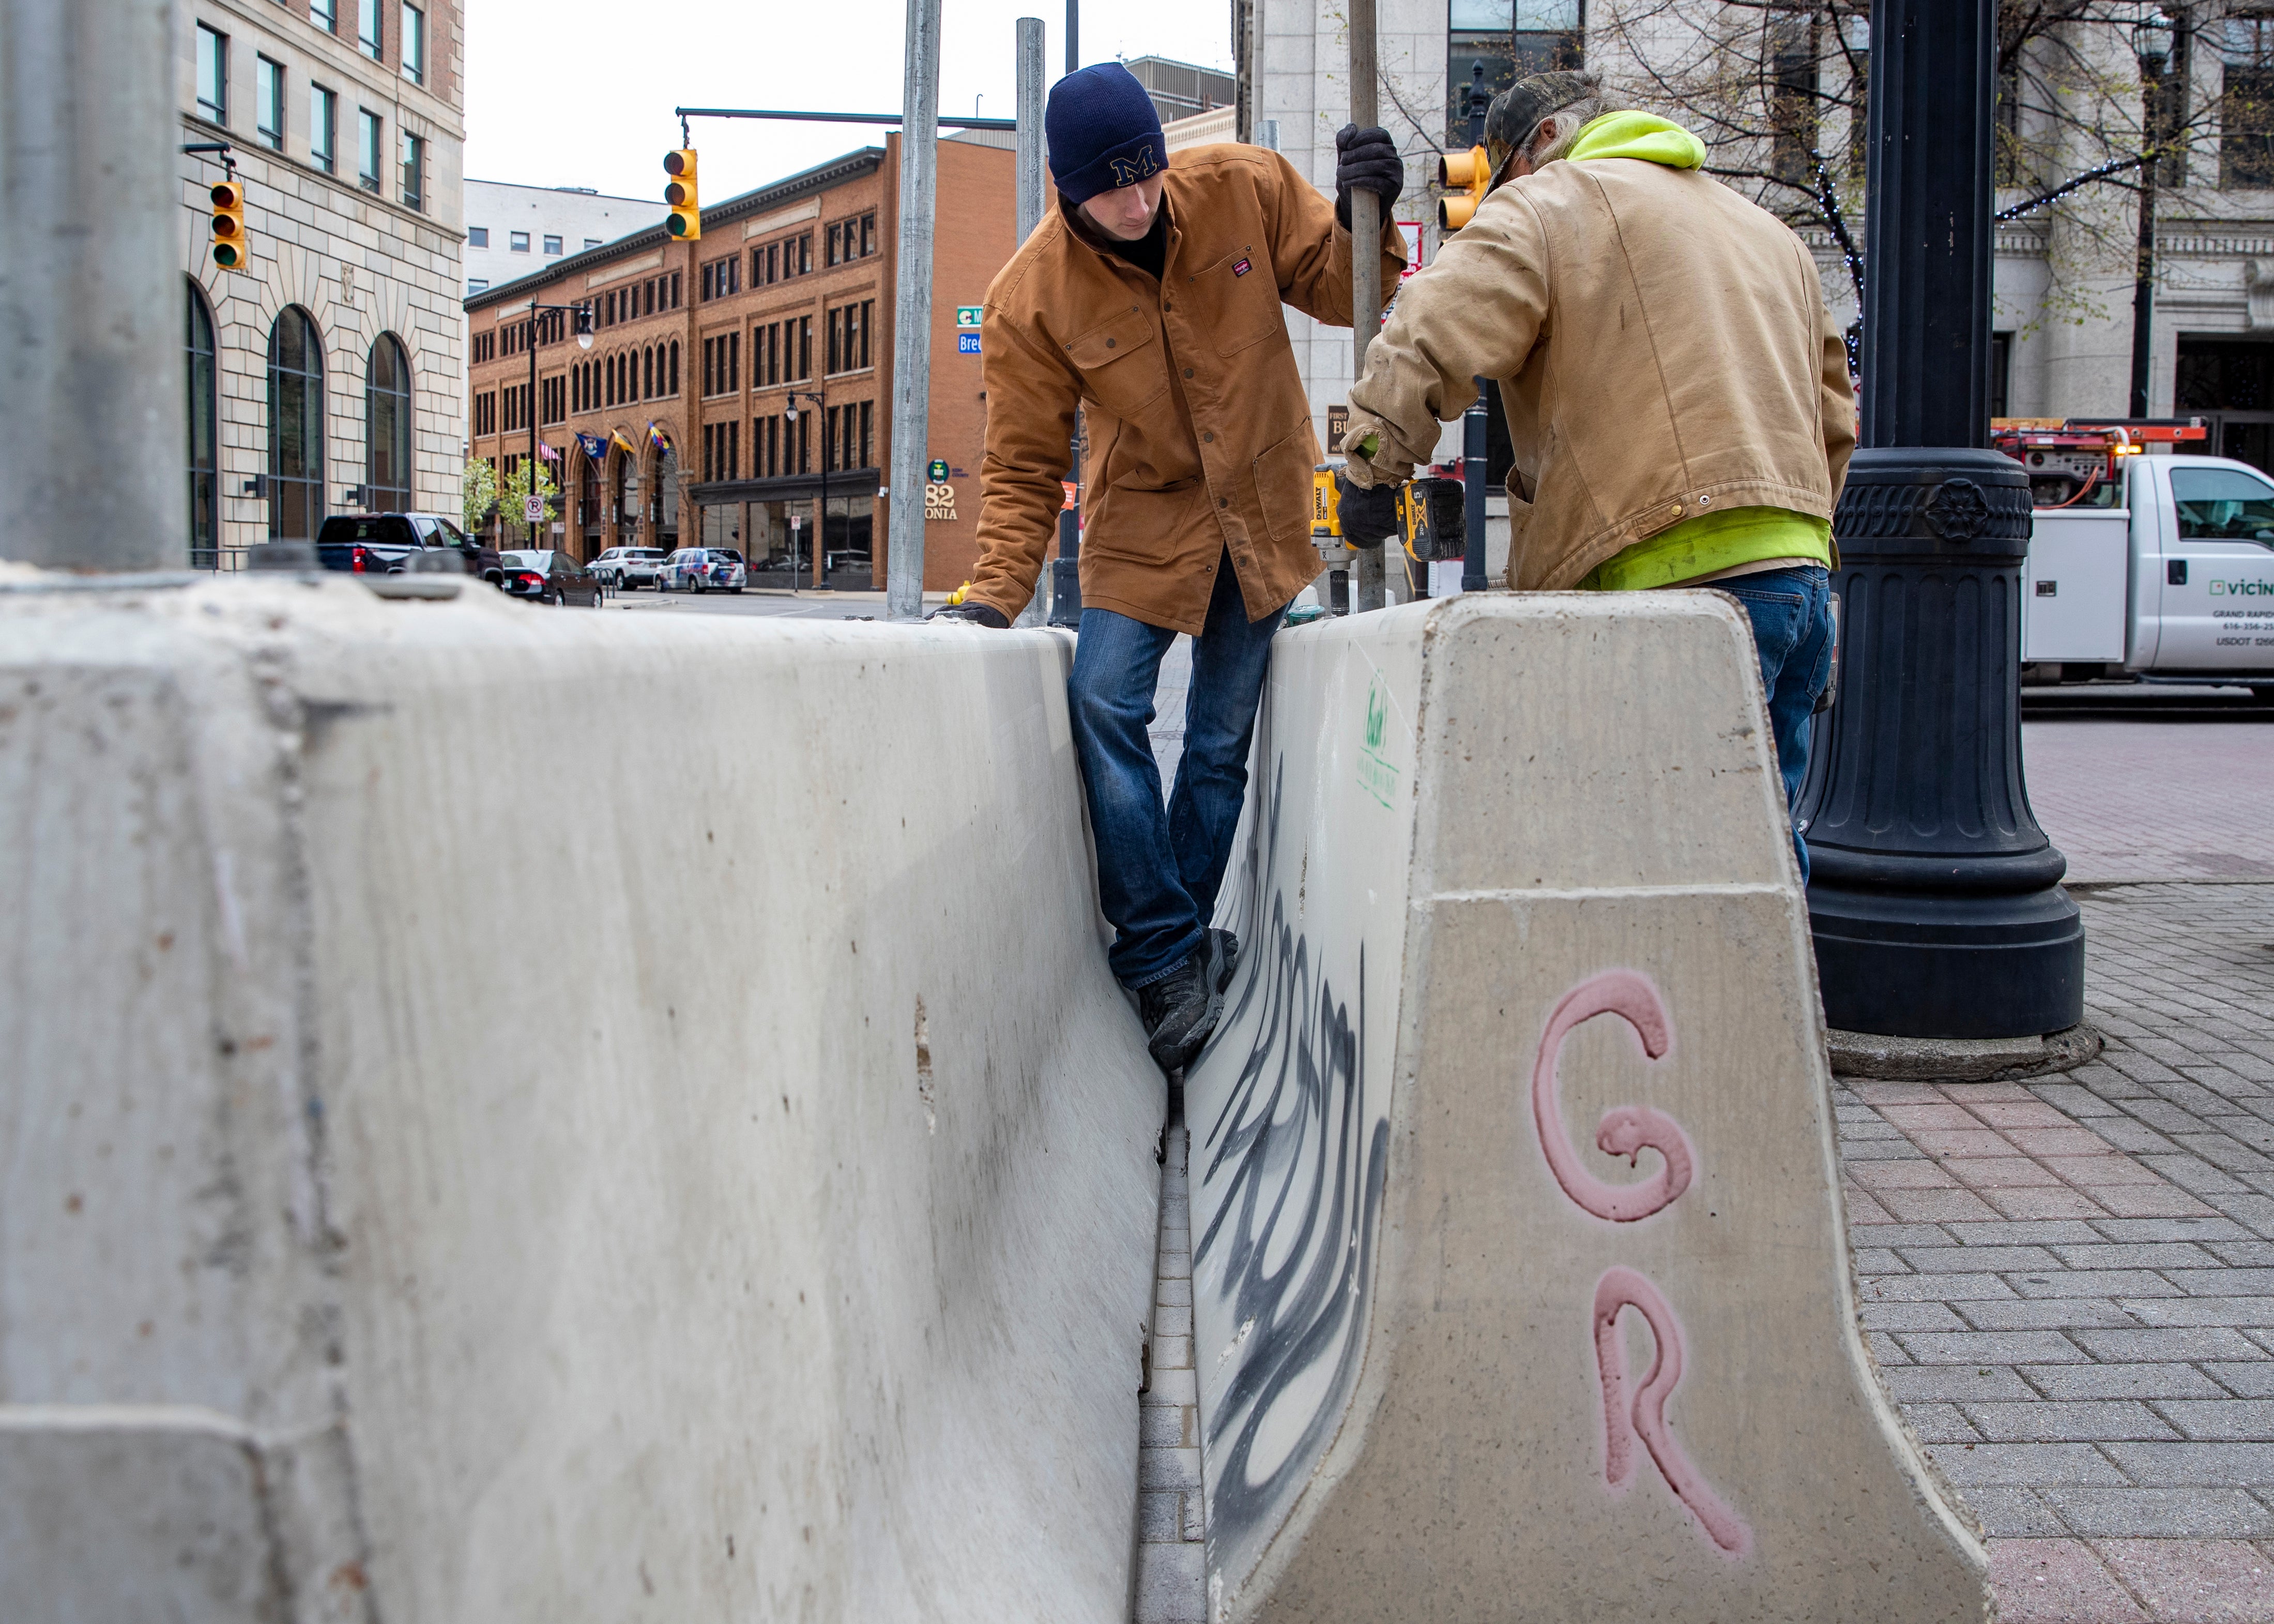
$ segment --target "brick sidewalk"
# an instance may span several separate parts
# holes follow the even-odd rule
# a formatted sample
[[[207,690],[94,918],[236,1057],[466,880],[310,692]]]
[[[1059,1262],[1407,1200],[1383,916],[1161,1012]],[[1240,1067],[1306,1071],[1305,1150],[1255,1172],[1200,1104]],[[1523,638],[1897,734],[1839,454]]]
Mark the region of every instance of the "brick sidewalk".
[[[1888,1387],[1937,1462],[1987,1526],[2003,1615],[2013,1620],[2274,1619],[2274,1156],[2273,889],[2254,884],[2116,887],[2082,898],[2089,934],[2088,1016],[2108,1038],[2102,1059],[2074,1072],[2017,1085],[1923,1086],[1844,1080],[1834,1089],[1864,1324]]]
[[[2270,710],[2265,721],[2193,725],[2139,721],[2040,720],[2023,724],[2024,763],[2029,793],[2040,823],[2067,858],[2073,883],[2274,876],[2274,714]]]

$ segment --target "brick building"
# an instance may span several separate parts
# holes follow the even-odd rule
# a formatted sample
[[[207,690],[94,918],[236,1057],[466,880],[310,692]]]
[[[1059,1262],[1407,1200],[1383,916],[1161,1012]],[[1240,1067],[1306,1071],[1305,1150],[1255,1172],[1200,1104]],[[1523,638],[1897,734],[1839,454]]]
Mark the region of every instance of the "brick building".
[[[242,271],[216,268],[208,248],[209,189],[224,173],[215,154],[183,154],[177,160],[189,397],[190,561],[233,568],[255,543],[312,539],[325,515],[340,508],[456,512],[463,449],[461,251],[463,56],[462,7],[456,0],[320,0],[284,6],[273,0],[193,0],[184,8],[177,79],[182,145],[227,142],[245,190],[248,262]]]
[[[536,343],[535,426],[542,447],[558,454],[566,503],[559,544],[588,559],[611,545],[734,546],[751,560],[754,584],[788,583],[794,553],[801,582],[859,590],[882,582],[889,541],[882,470],[889,466],[899,136],[704,207],[699,240],[674,240],[663,225],[634,233],[468,297],[470,455],[491,460],[503,477],[530,454],[531,342]],[[976,330],[960,331],[957,307],[975,305],[1016,244],[1013,153],[989,141],[940,141],[927,459],[948,464],[947,500],[934,505],[925,536],[927,587],[950,589],[969,576],[976,557],[977,474],[985,421]],[[530,320],[531,302],[593,311],[594,346],[580,350],[564,315]],[[825,500],[827,544],[818,559],[811,540]],[[528,543],[520,523],[501,520],[504,541]]]

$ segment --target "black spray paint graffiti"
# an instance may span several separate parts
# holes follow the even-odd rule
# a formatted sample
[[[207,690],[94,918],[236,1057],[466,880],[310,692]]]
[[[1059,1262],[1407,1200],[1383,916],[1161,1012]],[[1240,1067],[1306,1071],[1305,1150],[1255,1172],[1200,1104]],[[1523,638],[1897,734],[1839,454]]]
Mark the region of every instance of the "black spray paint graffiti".
[[[1272,883],[1269,926],[1258,930],[1265,879],[1276,874],[1285,764],[1281,757],[1246,859],[1242,987],[1219,1032],[1253,1031],[1250,1044],[1222,1107],[1206,1125],[1204,1184],[1224,1191],[1194,1251],[1195,1276],[1220,1258],[1242,1354],[1236,1374],[1209,1415],[1210,1541],[1217,1550],[1283,1512],[1335,1434],[1359,1371],[1384,1175],[1388,1123],[1370,1123],[1365,1077],[1365,948],[1359,945],[1356,1021],[1324,976],[1315,976],[1310,944],[1290,926],[1284,887]],[[1309,1392],[1298,1441],[1256,1477],[1253,1458],[1259,1433],[1298,1382]],[[1322,1392],[1308,1382],[1323,1365],[1330,1372]]]

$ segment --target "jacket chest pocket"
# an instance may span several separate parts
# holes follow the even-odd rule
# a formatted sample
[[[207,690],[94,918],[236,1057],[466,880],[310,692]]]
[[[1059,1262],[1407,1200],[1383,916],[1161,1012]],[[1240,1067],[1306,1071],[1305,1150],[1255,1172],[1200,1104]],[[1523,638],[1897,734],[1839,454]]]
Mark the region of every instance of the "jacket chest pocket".
[[[1103,321],[1065,345],[1069,359],[1082,375],[1085,394],[1118,417],[1128,417],[1143,410],[1167,394],[1170,383],[1163,348],[1152,321],[1139,307],[1133,306]]]
[[[1278,292],[1269,264],[1257,257],[1250,248],[1241,248],[1193,275],[1191,280],[1197,306],[1220,354],[1228,358],[1286,330]]]

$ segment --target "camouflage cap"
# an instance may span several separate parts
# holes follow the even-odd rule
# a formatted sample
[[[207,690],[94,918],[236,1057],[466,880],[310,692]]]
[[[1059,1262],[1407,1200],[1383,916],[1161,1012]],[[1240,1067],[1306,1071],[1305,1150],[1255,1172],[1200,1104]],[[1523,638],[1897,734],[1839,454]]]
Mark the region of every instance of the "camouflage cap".
[[[1543,119],[1596,91],[1593,77],[1580,71],[1556,71],[1528,77],[1494,98],[1485,123],[1485,142],[1492,174],[1497,181],[1512,154],[1527,144]]]

